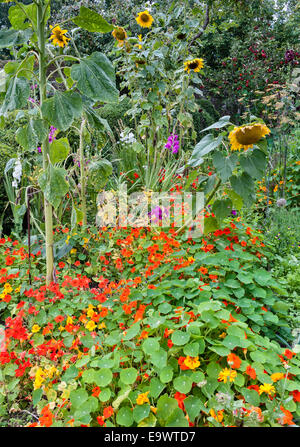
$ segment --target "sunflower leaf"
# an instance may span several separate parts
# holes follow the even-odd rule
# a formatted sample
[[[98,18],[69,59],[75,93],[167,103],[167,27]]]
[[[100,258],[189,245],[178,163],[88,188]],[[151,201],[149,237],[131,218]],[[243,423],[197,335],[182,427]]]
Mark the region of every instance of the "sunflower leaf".
[[[106,33],[112,31],[114,27],[110,24],[99,14],[89,9],[81,5],[79,15],[72,19],[75,24],[86,30],[91,32],[95,32]]]
[[[0,111],[0,114],[4,114],[9,111],[22,108],[26,105],[30,92],[30,87],[28,81],[23,77],[17,78],[19,77],[13,77],[10,82]]]
[[[67,130],[71,125],[74,119],[80,117],[82,110],[82,100],[79,94],[71,91],[65,92],[56,92],[52,98],[45,100],[42,106],[42,111],[44,118],[46,118],[50,124],[62,131]]]
[[[230,124],[230,116],[224,116],[220,118],[220,120],[214,123],[208,127],[200,131],[203,132],[212,129],[219,129],[224,127]]]
[[[118,99],[119,92],[116,87],[116,83],[115,72],[109,59],[103,54],[99,52],[96,52],[91,55],[81,60],[79,64],[73,64],[71,71],[71,76],[74,81],[77,81],[77,86],[81,93],[94,100],[97,101],[97,100],[109,103],[115,103]]]

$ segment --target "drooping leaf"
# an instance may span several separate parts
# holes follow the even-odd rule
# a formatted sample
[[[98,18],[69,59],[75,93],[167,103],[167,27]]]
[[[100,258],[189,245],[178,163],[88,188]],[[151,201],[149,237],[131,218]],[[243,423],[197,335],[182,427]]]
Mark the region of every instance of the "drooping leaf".
[[[3,48],[9,48],[14,46],[14,47],[22,45],[25,43],[27,43],[29,39],[33,32],[29,29],[22,31],[11,29],[7,29],[9,30],[1,30],[0,33],[0,49]]]
[[[38,144],[42,142],[46,137],[48,132],[47,127],[45,123],[42,119],[35,119],[31,118],[28,124],[23,127],[18,129],[16,133],[16,141],[26,150],[34,150],[37,148]]]
[[[215,152],[212,157],[213,159],[213,163],[221,178],[223,182],[226,182],[231,175],[234,168],[237,162],[238,158],[236,154],[233,154],[228,157],[224,156],[221,152]]]
[[[87,119],[88,122],[90,126],[98,129],[103,131],[105,130],[108,132],[112,133],[112,131],[106,119],[102,118],[98,113],[98,111],[86,105],[84,105],[84,111],[86,115]]]
[[[5,114],[6,112],[25,107],[30,93],[30,87],[28,81],[23,77],[13,77],[9,83],[8,87],[1,109],[0,114]]]
[[[264,174],[267,161],[266,155],[260,150],[258,149],[254,149],[251,153],[250,151],[248,156],[247,151],[244,156],[239,156],[239,161],[244,171],[252,177],[257,179],[261,179],[262,178]]]
[[[217,199],[213,204],[212,210],[213,212],[216,216],[218,220],[222,220],[229,215],[232,209],[232,203],[231,199]]]
[[[82,100],[79,94],[75,92],[71,91],[65,92],[56,92],[53,97],[46,100],[44,102],[42,105],[42,111],[43,115],[48,121],[52,125],[62,131],[67,130],[71,125],[74,119],[80,117],[82,110]]]
[[[194,167],[198,166],[203,162],[203,158],[202,157],[218,147],[221,143],[223,138],[221,134],[218,138],[214,138],[212,134],[207,135],[201,139],[199,143],[197,143],[188,162],[188,166]]]
[[[208,127],[202,130],[201,132],[203,132],[212,129],[220,129],[228,125],[228,124],[232,124],[230,122],[230,116],[224,116],[220,118],[220,120],[214,123]]]
[[[112,173],[112,167],[111,163],[107,160],[103,159],[98,161],[93,162],[89,165],[88,178],[89,185],[94,189],[98,191],[105,186],[106,183],[108,178]]]
[[[215,231],[219,228],[218,220],[216,218],[209,216],[209,217],[204,219],[204,233],[205,235]]]
[[[113,103],[117,101],[119,92],[116,87],[115,78],[115,73],[111,63],[105,55],[99,52],[96,52],[91,55],[81,60],[79,64],[74,64],[71,69],[71,76],[74,81],[77,81],[77,86],[81,93],[94,100],[97,101],[97,100],[109,103]]]
[[[66,180],[67,171],[62,168],[55,168],[50,165],[48,170],[40,175],[38,179],[39,186],[40,186],[48,202],[56,209],[59,205],[63,196],[68,192],[69,186]]]
[[[57,140],[53,140],[53,141],[50,145],[49,151],[50,155],[50,159],[53,164],[56,163],[63,161],[67,158],[68,154],[69,154],[70,148],[69,142],[67,138],[61,138]]]
[[[232,187],[235,192],[243,198],[246,205],[250,205],[253,201],[254,199],[254,183],[252,177],[248,174],[244,172],[240,175],[238,176],[234,176],[236,175],[230,177],[230,182]]]
[[[243,201],[242,197],[233,190],[231,189],[225,188],[224,190],[230,198],[232,202],[234,208],[235,208],[238,210],[242,209]]]
[[[114,27],[105,20],[101,15],[94,11],[89,9],[81,5],[79,15],[71,20],[78,26],[86,30],[91,32],[95,32],[106,33],[112,31]]]
[[[34,54],[29,56],[22,61],[9,61],[4,67],[5,72],[10,75],[15,75],[16,73],[18,77],[23,77],[29,80],[32,78],[32,74],[29,72],[33,70],[35,58]]]

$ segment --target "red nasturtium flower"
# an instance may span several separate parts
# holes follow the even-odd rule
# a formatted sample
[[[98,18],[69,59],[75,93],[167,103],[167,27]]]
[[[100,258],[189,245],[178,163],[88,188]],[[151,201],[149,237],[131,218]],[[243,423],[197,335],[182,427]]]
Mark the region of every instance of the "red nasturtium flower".
[[[106,407],[103,411],[103,415],[104,419],[106,419],[110,417],[114,414],[114,411],[112,406],[108,406],[110,407]]]
[[[97,397],[98,397],[101,391],[100,387],[97,386],[93,388],[92,392],[92,396]]]
[[[227,362],[229,366],[233,369],[238,369],[240,367],[241,363],[241,359],[239,357],[232,353],[230,353],[227,357]]]
[[[251,379],[255,380],[256,376],[256,372],[254,368],[253,368],[249,365],[248,365],[245,372]]]
[[[184,402],[183,402],[186,397],[186,395],[182,393],[178,392],[176,392],[174,396],[175,399],[177,400],[179,408],[183,410],[184,410]]]
[[[39,421],[42,426],[49,427],[53,424],[53,415],[51,411],[49,409],[49,405],[48,405],[44,407],[41,412],[42,416],[39,419]]]

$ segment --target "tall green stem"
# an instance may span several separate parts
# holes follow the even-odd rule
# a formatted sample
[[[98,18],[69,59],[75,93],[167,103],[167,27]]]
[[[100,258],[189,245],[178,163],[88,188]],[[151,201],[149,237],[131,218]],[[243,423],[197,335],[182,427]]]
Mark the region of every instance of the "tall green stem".
[[[86,175],[84,161],[84,138],[85,120],[83,119],[81,124],[80,133],[79,156],[80,154],[80,172],[81,194],[81,208],[83,215],[83,226],[87,226],[86,194]]]
[[[46,86],[47,88],[46,75],[46,70],[47,62],[46,58],[45,35],[45,29],[46,27],[44,10],[45,8],[44,1],[42,0],[37,4],[37,29],[39,53],[39,80],[40,102],[40,108],[47,96]],[[53,212],[51,204],[44,198],[45,229],[46,249],[46,284],[49,284],[53,279],[54,266],[53,247]],[[47,136],[44,140],[42,145],[43,163],[43,171],[47,174],[49,166],[49,141]],[[41,111],[41,116],[43,119],[43,115]]]

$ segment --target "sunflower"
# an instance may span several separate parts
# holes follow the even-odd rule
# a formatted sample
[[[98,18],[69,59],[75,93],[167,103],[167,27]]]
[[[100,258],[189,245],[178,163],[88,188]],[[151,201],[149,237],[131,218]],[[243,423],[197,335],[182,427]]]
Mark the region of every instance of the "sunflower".
[[[242,149],[246,150],[252,147],[256,143],[271,132],[269,128],[265,124],[255,123],[250,125],[244,125],[239,127],[235,127],[229,134],[229,140],[231,144],[231,150],[238,150]]]
[[[144,11],[139,13],[136,19],[137,22],[141,27],[150,28],[154,20],[153,18],[147,10]]]
[[[124,43],[127,38],[127,34],[123,27],[117,27],[113,30],[112,34],[114,38],[118,41],[118,46],[123,46]]]
[[[66,44],[67,45],[70,38],[66,37],[65,34],[69,31],[65,30],[61,30],[60,26],[58,25],[53,28],[50,24],[50,28],[52,31],[52,35],[51,33],[50,39],[53,39],[53,43],[54,45],[58,45],[63,48]]]
[[[186,72],[187,70],[189,74],[191,69],[192,70],[195,72],[199,72],[201,68],[205,67],[204,66],[203,61],[203,59],[199,58],[195,58],[195,59],[184,62]]]

